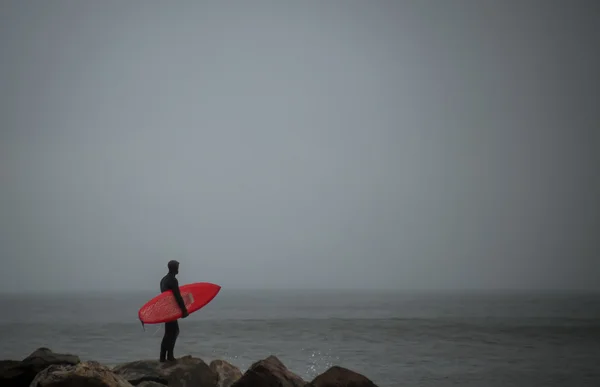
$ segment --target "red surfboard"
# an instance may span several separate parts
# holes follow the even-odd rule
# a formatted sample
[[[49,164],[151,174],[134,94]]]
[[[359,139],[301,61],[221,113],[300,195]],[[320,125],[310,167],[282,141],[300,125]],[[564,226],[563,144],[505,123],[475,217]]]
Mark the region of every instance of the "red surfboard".
[[[182,313],[171,290],[159,294],[141,307],[138,313],[138,316],[142,324],[155,324],[173,321],[182,317]],[[220,286],[215,284],[202,282],[203,283],[194,283],[180,286],[180,292],[189,315],[208,304],[217,295],[221,288]]]

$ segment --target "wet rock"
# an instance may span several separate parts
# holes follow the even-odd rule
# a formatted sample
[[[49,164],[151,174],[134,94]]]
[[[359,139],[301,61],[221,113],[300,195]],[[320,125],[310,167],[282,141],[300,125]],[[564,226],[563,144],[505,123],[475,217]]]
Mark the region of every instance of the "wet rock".
[[[49,348],[40,348],[21,361],[9,360],[0,362],[0,385],[4,387],[29,387],[29,386],[38,373],[50,366],[55,365],[75,365],[81,362],[77,356],[66,354],[53,353]]]
[[[337,366],[333,366],[323,373],[315,378],[307,387],[377,387],[371,380],[360,374],[345,368]]]
[[[273,356],[272,356],[254,363],[243,375],[238,381],[234,383],[231,387],[303,387],[307,384],[302,378],[287,369],[277,357]]]
[[[218,377],[203,360],[189,356],[184,356],[176,361],[161,363],[156,360],[147,360],[137,361],[119,365],[113,368],[113,372],[122,377],[130,383],[136,386],[146,382],[152,382],[157,383],[171,387],[216,387],[217,383]]]
[[[115,374],[108,368],[96,362],[81,362],[75,365],[53,365],[45,369],[38,374],[31,383],[30,387],[73,387],[77,386],[96,387],[131,387],[131,384],[121,377]]]
[[[242,377],[242,372],[236,367],[226,361],[222,360],[215,360],[210,363],[209,367],[217,376],[217,387],[231,387],[233,383],[234,383]]]

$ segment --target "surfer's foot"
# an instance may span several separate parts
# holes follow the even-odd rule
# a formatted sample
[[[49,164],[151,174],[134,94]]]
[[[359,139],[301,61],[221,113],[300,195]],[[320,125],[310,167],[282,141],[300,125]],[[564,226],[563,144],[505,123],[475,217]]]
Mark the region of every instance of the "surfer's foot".
[[[167,351],[164,356],[162,356],[160,357],[167,360],[165,361],[171,362],[176,361],[176,360],[173,353],[169,351]]]

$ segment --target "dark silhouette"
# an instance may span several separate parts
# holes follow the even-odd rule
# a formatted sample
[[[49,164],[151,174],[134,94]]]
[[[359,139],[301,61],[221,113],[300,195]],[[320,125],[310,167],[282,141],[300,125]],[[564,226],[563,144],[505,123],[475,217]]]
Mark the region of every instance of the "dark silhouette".
[[[176,301],[182,311],[182,318],[188,317],[188,312],[180,293],[178,281],[176,277],[179,270],[179,262],[172,260],[169,261],[167,266],[169,270],[168,274],[161,279],[160,286],[161,293],[170,290],[173,292]],[[179,329],[178,320],[173,320],[175,321],[166,322],[164,335],[161,343],[160,360],[162,362],[175,360],[174,351],[175,343],[179,334]]]

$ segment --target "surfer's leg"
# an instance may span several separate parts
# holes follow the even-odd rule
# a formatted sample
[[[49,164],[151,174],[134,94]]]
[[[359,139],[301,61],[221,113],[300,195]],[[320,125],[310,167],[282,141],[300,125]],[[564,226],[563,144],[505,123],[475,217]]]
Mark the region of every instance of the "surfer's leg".
[[[175,360],[174,353],[174,349],[177,338],[179,334],[179,328],[178,321],[176,320],[170,323],[171,324],[172,324],[170,328],[171,329],[171,333],[169,345],[167,353],[167,359],[173,361],[171,360]]]
[[[165,323],[165,335],[164,335],[161,347],[161,360],[166,357],[166,360],[174,360],[173,352],[174,352],[175,341],[176,341],[179,331],[178,325],[177,321],[173,321]]]
[[[166,358],[167,351],[170,345],[170,335],[168,323],[164,323],[164,333],[163,338],[161,342],[160,355],[160,361],[163,362],[167,359]]]

